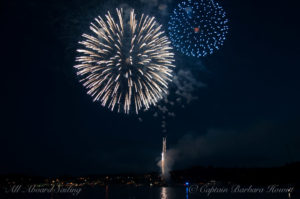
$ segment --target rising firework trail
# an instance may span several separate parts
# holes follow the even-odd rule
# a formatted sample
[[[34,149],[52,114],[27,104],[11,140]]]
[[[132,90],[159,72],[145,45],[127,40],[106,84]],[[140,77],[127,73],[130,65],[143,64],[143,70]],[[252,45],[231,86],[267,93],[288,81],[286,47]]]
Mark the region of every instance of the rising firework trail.
[[[102,106],[107,107],[112,111],[116,109],[120,112],[130,113],[133,109],[136,114],[142,109],[148,109],[151,105],[155,105],[168,92],[168,85],[171,81],[172,77],[174,58],[170,41],[165,35],[161,25],[156,22],[154,17],[150,17],[142,14],[138,19],[133,9],[130,13],[130,17],[124,17],[123,10],[117,9],[115,18],[109,11],[105,17],[106,18],[98,17],[90,25],[91,34],[83,34],[83,40],[79,42],[81,48],[77,50],[80,55],[76,59],[77,65],[73,66],[77,69],[77,74],[86,89],[88,95],[92,96],[94,101],[100,101]]]
[[[162,175],[163,177],[167,174],[165,172],[166,170],[166,137],[163,137],[162,150],[161,166]]]

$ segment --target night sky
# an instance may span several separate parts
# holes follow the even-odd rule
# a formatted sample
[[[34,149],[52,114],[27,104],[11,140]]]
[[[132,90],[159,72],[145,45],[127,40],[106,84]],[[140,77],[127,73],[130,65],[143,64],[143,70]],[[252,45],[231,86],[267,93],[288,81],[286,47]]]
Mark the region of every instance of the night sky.
[[[154,118],[151,111],[140,114],[142,122],[134,114],[130,115],[119,114],[102,107],[99,103],[94,103],[80,83],[73,66],[81,34],[87,31],[90,21],[95,17],[122,5],[132,7],[140,13],[144,12],[156,17],[166,30],[169,14],[179,1],[158,1],[167,3],[168,13],[159,13],[157,1],[77,0],[73,1],[61,0],[33,0],[23,1],[9,0],[1,8],[1,80],[4,87],[2,91],[1,148],[0,173],[23,173],[39,175],[56,175],[69,174],[74,175],[91,174],[158,171],[157,161],[160,156],[162,136],[160,118]],[[177,155],[173,168],[187,168],[194,165],[236,167],[266,167],[279,166],[296,161],[300,161],[300,105],[299,53],[300,49],[298,7],[294,1],[218,0],[227,13],[230,28],[228,36],[223,47],[213,55],[198,59],[185,56],[177,52],[175,57],[177,68],[189,68],[205,86],[196,92],[198,99],[185,107],[176,109],[176,117],[167,119],[168,149]]]

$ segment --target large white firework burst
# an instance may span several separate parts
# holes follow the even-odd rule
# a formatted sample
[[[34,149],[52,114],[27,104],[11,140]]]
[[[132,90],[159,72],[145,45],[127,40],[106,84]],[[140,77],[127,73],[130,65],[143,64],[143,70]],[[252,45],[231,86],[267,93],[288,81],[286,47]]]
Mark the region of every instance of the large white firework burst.
[[[170,42],[162,30],[162,26],[157,23],[154,17],[145,16],[144,14],[137,20],[133,9],[128,17],[123,14],[123,10],[116,9],[118,21],[108,12],[105,16],[105,20],[99,16],[91,23],[90,28],[93,34],[82,34],[84,40],[79,42],[84,47],[77,50],[80,54],[75,60],[80,63],[74,66],[78,70],[76,75],[80,76],[84,86],[88,89],[87,93],[92,96],[94,101],[100,101],[102,105],[112,110],[116,108],[118,112],[123,111],[129,114],[133,108],[137,115],[140,109],[148,109],[151,105],[155,105],[163,97],[164,93],[167,93],[168,85],[172,78],[174,56]]]

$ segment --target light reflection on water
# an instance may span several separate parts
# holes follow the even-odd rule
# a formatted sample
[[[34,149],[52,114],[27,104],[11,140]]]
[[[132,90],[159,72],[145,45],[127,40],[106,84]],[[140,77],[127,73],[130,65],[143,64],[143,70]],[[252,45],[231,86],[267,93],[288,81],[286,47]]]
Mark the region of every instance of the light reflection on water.
[[[42,194],[35,194],[21,195],[20,199],[21,198],[26,199],[43,199],[47,198],[54,199],[75,199],[73,198],[82,199],[141,199],[242,199],[293,199],[300,198],[299,189],[292,193],[284,193],[280,194],[266,193],[260,194],[248,193],[234,193],[236,194],[230,193],[223,194],[221,193],[212,193],[211,195],[207,195],[207,193],[201,193],[189,192],[189,188],[184,186],[166,187],[146,187],[112,186],[107,185],[102,187],[88,187],[84,188],[82,192],[76,197],[72,195],[67,194],[56,194],[52,193],[49,195],[44,193]],[[0,198],[8,198],[6,197],[2,197],[1,192],[0,193]]]
[[[108,196],[110,195],[108,195],[109,191],[108,187],[109,188],[107,184],[105,187],[105,199],[109,199],[109,197]]]
[[[201,199],[241,199],[239,198],[248,199],[286,199],[299,198],[291,196],[294,194],[255,194],[216,194],[212,193],[211,195],[207,195],[207,193],[190,193],[188,187],[138,187],[140,188],[132,187],[104,186],[106,187],[102,187],[97,191],[101,192],[95,192],[91,188],[91,192],[87,191],[82,192],[78,199],[91,199],[98,195],[97,199]]]
[[[189,189],[190,188],[186,187],[186,199],[190,198],[189,197]]]
[[[295,198],[297,197],[292,197],[290,193],[286,194],[255,194],[246,194],[248,193],[240,194],[214,194],[208,195],[205,193],[201,193],[203,194],[197,193],[191,194],[189,191],[189,187],[161,187],[160,190],[160,199],[198,199],[202,198],[203,199],[241,199],[239,198],[248,199],[290,199]],[[155,199],[155,197],[151,197],[151,199]]]
[[[160,195],[160,199],[172,199],[171,193],[172,191],[173,190],[169,187],[162,187],[161,190]],[[190,188],[186,187],[185,195],[185,199],[189,199],[189,189]]]
[[[161,195],[160,193],[161,196],[161,199],[168,199],[167,191],[166,187],[162,187],[161,191]]]

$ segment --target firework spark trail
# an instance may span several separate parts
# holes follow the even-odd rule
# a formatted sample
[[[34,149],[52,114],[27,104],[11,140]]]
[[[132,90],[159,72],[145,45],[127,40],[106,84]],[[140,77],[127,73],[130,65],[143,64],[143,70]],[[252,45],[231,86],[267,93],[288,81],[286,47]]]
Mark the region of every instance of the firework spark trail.
[[[106,21],[100,17],[96,18],[94,23],[91,23],[90,29],[94,35],[83,34],[84,41],[79,42],[84,48],[76,50],[81,54],[75,59],[80,64],[73,66],[78,70],[77,75],[81,77],[81,81],[84,87],[88,88],[87,94],[91,95],[95,101],[100,101],[102,106],[106,106],[113,111],[117,107],[119,113],[122,110],[128,114],[133,106],[136,114],[143,108],[147,110],[151,105],[155,105],[163,96],[167,91],[169,82],[171,81],[173,69],[174,56],[170,42],[161,29],[163,27],[156,22],[154,17],[145,16],[143,13],[138,21],[133,9],[130,13],[130,17],[129,22],[123,20],[123,10],[116,9],[118,21],[115,21],[109,11],[105,16]]]
[[[166,137],[163,137],[163,142],[162,153],[161,164],[162,176],[165,176],[166,175],[165,171],[166,173]]]

